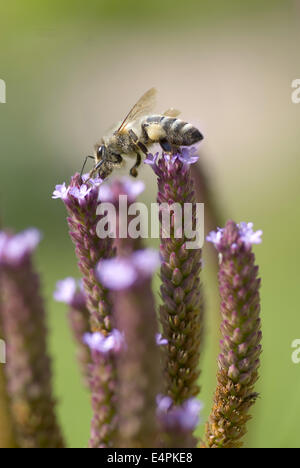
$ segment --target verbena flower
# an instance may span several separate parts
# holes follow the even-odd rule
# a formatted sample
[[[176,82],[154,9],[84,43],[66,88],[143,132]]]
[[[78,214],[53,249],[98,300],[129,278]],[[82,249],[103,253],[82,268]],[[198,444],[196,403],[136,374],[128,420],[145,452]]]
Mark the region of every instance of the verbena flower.
[[[175,238],[174,218],[172,218],[170,237],[164,238],[161,231],[161,253],[162,257],[161,276],[162,281],[161,294],[163,303],[160,309],[160,316],[163,329],[163,334],[168,343],[163,349],[165,353],[165,367],[164,371],[165,381],[164,393],[171,398],[175,405],[180,405],[190,398],[195,396],[199,393],[198,381],[200,372],[199,368],[200,348],[202,340],[203,324],[203,310],[199,275],[201,268],[201,250],[187,250],[186,245],[187,238],[183,234],[181,238]],[[193,182],[190,171],[190,165],[195,162],[193,154],[187,152],[183,154],[170,156],[163,154],[161,158],[149,156],[152,167],[158,178],[158,202],[172,204],[176,203],[183,207],[185,203],[191,203],[195,209],[195,196]],[[193,209],[193,226],[195,213]]]
[[[221,314],[223,321],[221,326],[222,338],[220,343],[221,351],[219,358],[219,370],[217,376],[217,385],[212,412],[207,425],[206,436],[207,446],[211,448],[237,448],[242,446],[242,438],[246,432],[246,423],[250,419],[249,410],[254,403],[258,395],[254,390],[254,385],[258,378],[259,357],[261,352],[260,307],[258,268],[255,264],[255,259],[251,246],[261,242],[261,231],[254,232],[252,223],[237,224],[230,220],[224,229],[212,234],[208,238],[215,246],[220,255],[219,282],[221,301]]]
[[[90,315],[86,305],[86,296],[83,289],[81,281],[77,281],[73,278],[70,277],[57,282],[56,289],[54,293],[54,298],[56,301],[66,303],[69,307],[68,317],[74,340],[76,344],[76,354],[83,377],[85,385],[88,385],[89,381],[89,367],[91,363],[91,353],[89,348],[82,340],[82,336],[90,331]]]
[[[68,222],[70,229],[70,235],[75,245],[76,254],[79,261],[78,265],[83,277],[83,283],[86,296],[86,304],[91,316],[91,331],[107,334],[114,329],[113,323],[112,304],[106,288],[100,283],[96,273],[96,266],[100,260],[113,257],[115,253],[112,238],[99,239],[96,231],[99,218],[96,212],[99,202],[99,183],[84,184],[80,176],[77,174],[72,177],[70,187],[66,189],[56,187],[56,192],[60,190],[63,194],[62,199],[69,213]],[[90,448],[112,447],[116,428],[116,366],[114,357],[110,355],[106,357],[93,353],[92,358],[93,362],[89,368],[93,410],[94,413],[91,428]]]
[[[78,265],[83,277],[83,283],[86,294],[87,306],[91,315],[91,325],[93,331],[104,331],[109,332],[112,328],[111,305],[108,299],[107,292],[99,282],[95,275],[95,268],[100,259],[112,257],[114,255],[113,244],[113,240],[109,238],[101,239],[97,236],[96,228],[99,218],[96,213],[98,204],[99,184],[94,183],[88,188],[86,184],[82,183],[81,177],[77,174],[72,178],[70,186],[66,188],[65,184],[56,187],[54,194],[57,198],[58,193],[62,193],[62,199],[67,209],[69,215],[68,222],[70,229],[70,235],[75,245],[76,254],[79,261]]]
[[[191,398],[185,401],[182,405],[178,406],[175,405],[170,397],[159,395],[157,399],[157,416],[164,433],[165,441],[165,445],[177,448],[184,448],[189,447],[191,448],[195,446],[195,440],[192,436],[192,434],[200,422],[200,413],[203,407],[203,404],[195,398]]]
[[[160,351],[156,343],[156,336],[158,330],[153,293],[151,289],[151,281],[153,272],[159,265],[159,256],[152,251],[138,251],[125,258],[108,260],[99,264],[97,271],[100,278],[113,292],[113,298],[117,329],[125,336],[126,346],[117,357],[118,373],[118,447],[134,448],[139,447],[156,447],[157,440],[156,405],[156,396],[159,390],[161,377],[160,372]],[[130,277],[130,281],[125,281],[126,275]]]
[[[10,399],[13,422],[18,445],[22,448],[58,448],[63,447],[64,443],[55,413],[55,401],[53,397],[51,364],[47,348],[46,337],[47,331],[44,305],[40,295],[40,281],[32,266],[32,254],[41,237],[38,231],[31,229],[16,235],[1,233],[1,252],[0,257],[1,279],[3,287],[3,302],[1,310],[1,320],[7,348],[7,362],[5,366],[8,392]]]

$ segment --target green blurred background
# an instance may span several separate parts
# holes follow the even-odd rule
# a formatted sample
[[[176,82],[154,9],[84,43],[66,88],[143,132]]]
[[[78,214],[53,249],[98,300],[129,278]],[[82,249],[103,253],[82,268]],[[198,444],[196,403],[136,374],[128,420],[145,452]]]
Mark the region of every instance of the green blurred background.
[[[300,236],[299,205],[299,138],[300,106],[291,103],[291,81],[300,77],[299,46],[300,5],[299,1],[255,0],[247,1],[153,0],[149,2],[139,0],[59,0],[1,0],[0,17],[0,76],[7,84],[7,104],[0,104],[0,150],[1,160],[0,215],[3,223],[18,230],[35,225],[43,231],[44,239],[37,255],[37,264],[43,278],[43,286],[49,312],[50,344],[54,361],[55,383],[61,421],[70,447],[86,447],[91,415],[88,393],[83,390],[74,356],[74,349],[67,323],[65,307],[54,303],[52,296],[56,281],[70,275],[78,276],[73,248],[68,237],[64,207],[60,201],[50,200],[55,183],[69,180],[71,174],[81,168],[83,157],[91,152],[93,144],[111,124],[119,120],[142,92],[154,85],[160,90],[160,110],[173,106],[181,109],[186,119],[199,125],[206,138],[202,148],[202,159],[210,175],[213,190],[225,217],[254,222],[256,227],[264,231],[263,244],[255,248],[262,278],[263,355],[259,388],[262,396],[257,403],[247,439],[247,447],[300,447],[298,422],[300,415],[300,367],[291,362],[291,342],[300,336],[299,283],[299,247],[297,243]],[[208,307],[206,348],[201,381],[205,421],[211,407],[216,371],[218,313],[216,309],[213,270],[207,257],[204,274]],[[155,200],[155,182],[149,168],[143,168],[141,175],[148,185],[143,199]]]

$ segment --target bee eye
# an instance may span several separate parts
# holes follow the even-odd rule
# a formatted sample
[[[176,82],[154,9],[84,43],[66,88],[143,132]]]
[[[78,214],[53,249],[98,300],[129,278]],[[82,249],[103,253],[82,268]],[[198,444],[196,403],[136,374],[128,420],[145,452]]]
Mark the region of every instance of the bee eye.
[[[100,145],[102,146],[99,146],[97,154],[99,158],[103,157],[105,150],[105,149],[104,145]]]

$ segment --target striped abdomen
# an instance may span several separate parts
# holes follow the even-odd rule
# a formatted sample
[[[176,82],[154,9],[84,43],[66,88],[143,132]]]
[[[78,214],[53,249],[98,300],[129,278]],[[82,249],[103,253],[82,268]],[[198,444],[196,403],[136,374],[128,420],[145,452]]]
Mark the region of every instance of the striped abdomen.
[[[152,141],[158,141],[165,138],[171,145],[178,146],[189,146],[199,142],[204,138],[198,129],[192,125],[179,119],[161,115],[154,115],[146,118],[142,124],[142,126]]]

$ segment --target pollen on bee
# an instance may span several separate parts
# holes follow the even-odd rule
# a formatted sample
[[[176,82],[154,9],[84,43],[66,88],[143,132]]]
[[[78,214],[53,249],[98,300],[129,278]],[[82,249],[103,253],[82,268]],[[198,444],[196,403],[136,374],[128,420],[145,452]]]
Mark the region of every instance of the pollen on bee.
[[[156,124],[154,123],[147,127],[147,133],[149,137],[152,141],[158,141],[162,139],[166,136],[166,132],[165,131],[160,124]]]

